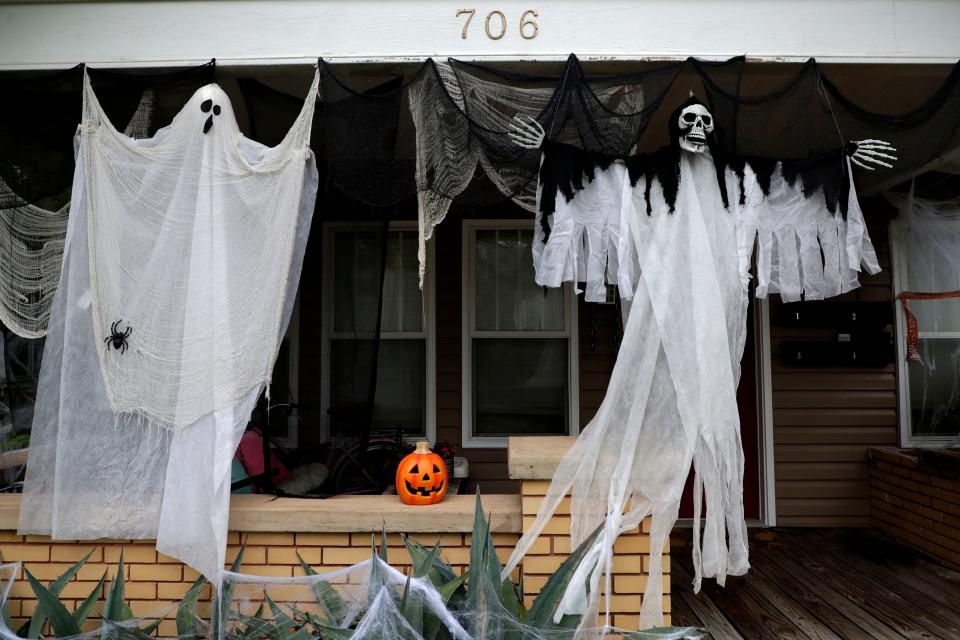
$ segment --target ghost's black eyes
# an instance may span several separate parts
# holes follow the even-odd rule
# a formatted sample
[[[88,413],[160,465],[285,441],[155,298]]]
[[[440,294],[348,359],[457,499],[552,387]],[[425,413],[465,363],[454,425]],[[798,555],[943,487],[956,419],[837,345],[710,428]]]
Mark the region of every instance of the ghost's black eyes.
[[[701,116],[703,122],[705,126],[710,126],[712,120],[711,116],[707,115],[702,115],[704,116]]]
[[[683,114],[682,119],[683,117],[684,122],[691,123],[695,122],[696,117],[695,114],[691,113],[685,113],[687,114]]]
[[[221,111],[221,106],[212,104],[212,99],[206,99],[201,103],[200,108],[203,113],[208,113],[212,110],[212,114],[208,116],[204,124],[203,133],[206,134],[212,126],[213,122],[213,117],[216,115],[220,115]]]

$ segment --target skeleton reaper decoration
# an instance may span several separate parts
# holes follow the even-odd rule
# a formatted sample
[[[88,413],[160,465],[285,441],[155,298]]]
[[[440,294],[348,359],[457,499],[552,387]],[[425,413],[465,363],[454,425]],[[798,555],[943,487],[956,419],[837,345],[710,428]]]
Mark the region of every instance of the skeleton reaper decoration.
[[[691,465],[694,469],[694,589],[699,590],[702,578],[744,574],[749,568],[742,490],[744,467],[736,393],[745,341],[748,286],[754,261],[757,297],[777,291],[785,301],[830,297],[856,288],[861,268],[872,274],[880,270],[852,184],[851,164],[882,165],[896,159],[890,145],[867,139],[818,158],[799,161],[731,157],[716,143],[718,125],[707,107],[691,96],[668,120],[671,143],[655,152],[615,159],[544,140],[542,127],[532,121],[516,120],[510,137],[518,146],[543,148],[539,187],[539,232],[533,248],[536,281],[543,286],[560,286],[564,281],[585,282],[587,301],[603,299],[606,284],[617,285],[627,318],[615,367],[602,405],[557,468],[535,522],[519,542],[504,571],[505,578],[527,552],[568,493],[571,497],[571,536],[574,547],[597,533],[564,595],[556,615],[579,614],[588,622],[600,612],[601,593],[609,623],[613,544],[617,537],[650,518],[651,566],[641,612],[640,628],[662,625],[660,555],[678,515],[680,500]]]
[[[679,145],[684,150],[695,153],[701,153],[706,149],[707,139],[714,131],[713,117],[703,104],[695,103],[683,108],[678,117],[677,125],[680,131]]]

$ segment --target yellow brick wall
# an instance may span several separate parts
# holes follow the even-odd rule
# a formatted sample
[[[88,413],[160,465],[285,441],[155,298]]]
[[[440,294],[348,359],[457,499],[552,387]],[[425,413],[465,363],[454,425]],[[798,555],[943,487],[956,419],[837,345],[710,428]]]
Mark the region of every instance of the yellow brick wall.
[[[639,613],[650,565],[649,517],[636,529],[620,536],[614,546],[614,560],[612,582],[613,593],[611,599],[612,625],[623,628],[636,630],[639,626]],[[524,598],[529,605],[549,578],[557,569],[570,552],[570,505],[568,496],[562,503],[553,519],[548,523],[524,560],[522,565]],[[523,520],[523,528],[526,532],[534,521],[550,481],[544,480],[523,480],[521,485]],[[670,625],[670,563],[668,542],[663,551],[662,561],[663,577],[663,598],[664,624]]]
[[[62,592],[62,601],[72,611],[93,589],[105,570],[112,580],[122,549],[125,562],[126,596],[135,615],[153,616],[166,607],[169,615],[157,631],[162,638],[176,636],[173,608],[198,576],[195,571],[155,550],[153,541],[110,540],[91,542],[61,542],[41,536],[22,536],[10,531],[0,531],[0,557],[5,562],[20,561],[39,580],[47,585],[92,549],[92,557]],[[233,561],[242,544],[246,545],[242,572],[256,575],[288,577],[302,575],[297,552],[319,572],[334,571],[370,558],[371,533],[309,533],[229,532],[227,565]],[[636,630],[650,562],[648,520],[641,527],[620,537],[615,546],[613,586],[613,625]],[[534,545],[514,577],[522,580],[525,600],[529,603],[570,552],[569,505],[567,500]],[[469,564],[470,533],[421,533],[413,536],[428,547],[440,540],[444,558],[460,573]],[[16,628],[30,617],[37,603],[24,576],[19,575],[11,593],[9,612]],[[532,523],[549,482],[526,480],[522,482],[522,509],[524,530]],[[399,534],[390,532],[387,539],[390,563],[403,571],[409,568],[410,560]],[[493,533],[493,540],[502,563],[517,543],[518,533]],[[663,610],[670,621],[669,549],[663,551]],[[205,617],[210,616],[209,587],[204,591],[198,613]],[[94,627],[102,607],[102,599],[87,626]]]
[[[921,461],[916,451],[887,448],[874,448],[869,450],[869,484],[872,525],[925,554],[934,560],[951,568],[960,569],[960,474],[956,468],[947,471],[928,461]]]
[[[0,557],[5,562],[18,561],[46,586],[92,549],[92,555],[76,577],[62,590],[61,601],[72,611],[94,588],[105,570],[110,580],[115,575],[120,554],[123,549],[126,596],[136,616],[153,616],[176,605],[199,574],[178,561],[157,552],[152,541],[113,540],[90,542],[71,542],[53,541],[43,536],[23,536],[8,531],[0,532]],[[242,544],[246,544],[242,572],[256,575],[289,577],[304,574],[297,559],[297,552],[319,572],[333,571],[369,559],[371,552],[371,533],[299,533],[229,532],[227,563],[232,563]],[[452,564],[459,574],[469,563],[471,534],[467,533],[425,533],[412,536],[428,547],[440,541],[443,549],[442,558]],[[15,629],[25,622],[34,611],[37,602],[25,577],[21,572],[13,588],[9,602],[9,611]],[[387,534],[390,564],[402,570],[410,568],[410,560],[399,534]],[[493,540],[501,561],[505,561],[516,544],[518,533],[493,533]],[[161,623],[157,633],[162,637],[175,637],[177,628],[170,611],[169,619]],[[205,588],[198,611],[203,616],[210,615],[209,588]],[[87,626],[96,628],[103,604],[101,600]]]

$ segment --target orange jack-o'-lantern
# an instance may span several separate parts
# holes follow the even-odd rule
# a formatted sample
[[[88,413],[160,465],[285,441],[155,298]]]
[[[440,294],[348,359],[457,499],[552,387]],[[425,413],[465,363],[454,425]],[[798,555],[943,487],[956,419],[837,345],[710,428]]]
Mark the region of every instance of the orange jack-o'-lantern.
[[[398,466],[396,477],[396,485],[397,493],[403,503],[411,505],[428,505],[440,502],[446,494],[448,482],[448,476],[444,460],[438,455],[430,451],[428,442],[421,441],[417,443],[416,450],[402,459]]]

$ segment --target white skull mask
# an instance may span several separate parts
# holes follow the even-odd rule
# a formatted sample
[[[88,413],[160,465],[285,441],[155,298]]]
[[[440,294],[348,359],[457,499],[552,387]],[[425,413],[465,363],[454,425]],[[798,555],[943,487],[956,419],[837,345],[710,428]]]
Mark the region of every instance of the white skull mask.
[[[714,129],[714,123],[711,113],[701,104],[693,104],[683,109],[680,114],[678,123],[681,134],[678,144],[685,150],[696,153],[701,153],[706,149],[707,137]]]

